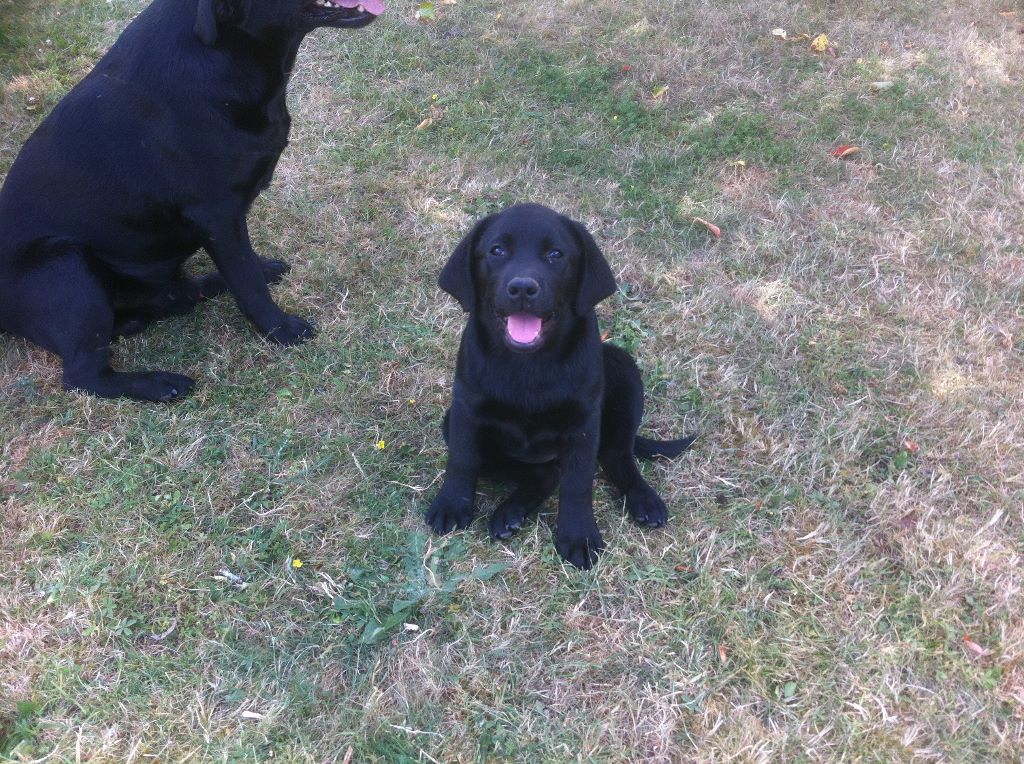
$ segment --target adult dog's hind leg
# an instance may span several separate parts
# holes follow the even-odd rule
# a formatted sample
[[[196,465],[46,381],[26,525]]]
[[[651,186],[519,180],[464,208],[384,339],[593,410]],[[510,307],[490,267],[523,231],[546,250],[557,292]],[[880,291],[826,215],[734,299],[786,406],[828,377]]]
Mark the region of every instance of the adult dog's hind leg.
[[[0,322],[8,329],[59,355],[63,362],[63,386],[105,397],[125,397],[149,401],[165,401],[186,394],[195,383],[186,376],[160,371],[129,373],[115,372],[110,366],[110,344],[114,333],[115,317],[108,291],[88,265],[83,254],[74,244],[54,242],[32,256],[32,265],[5,283],[0,298]]]

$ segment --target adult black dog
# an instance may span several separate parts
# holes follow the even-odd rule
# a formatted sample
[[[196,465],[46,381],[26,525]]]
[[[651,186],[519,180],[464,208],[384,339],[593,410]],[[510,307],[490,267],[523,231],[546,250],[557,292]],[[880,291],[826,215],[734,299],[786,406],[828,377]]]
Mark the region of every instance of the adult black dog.
[[[585,227],[541,205],[519,205],[481,220],[459,244],[439,276],[439,287],[454,296],[469,313],[458,356],[452,401],[443,423],[449,454],[443,485],[428,511],[427,521],[438,534],[465,527],[473,520],[477,475],[510,480],[517,488],[494,512],[490,525],[492,538],[509,538],[558,487],[559,503],[555,544],[562,557],[577,567],[590,568],[604,545],[592,509],[593,486],[598,462],[613,485],[624,494],[627,510],[637,522],[656,528],[667,521],[666,505],[638,471],[634,457],[676,456],[689,446],[693,437],[661,442],[636,436],[643,409],[643,383],[635,362],[623,349],[601,342],[594,306],[616,290],[614,277],[606,260]]]
[[[0,329],[20,334],[63,358],[63,386],[103,396],[165,401],[188,392],[195,383],[188,377],[167,372],[119,373],[110,368],[111,339],[140,331],[152,320],[189,311],[199,300],[229,289],[243,312],[266,338],[281,345],[294,345],[314,335],[310,324],[279,309],[266,287],[289,269],[284,262],[259,258],[250,244],[245,217],[252,202],[270,180],[289,133],[286,87],[302,38],[318,26],[362,28],[384,9],[382,0],[156,0],[130,24],[92,71],[54,109],[23,146],[0,191]],[[181,267],[201,246],[207,250],[219,271],[200,279],[183,278]]]

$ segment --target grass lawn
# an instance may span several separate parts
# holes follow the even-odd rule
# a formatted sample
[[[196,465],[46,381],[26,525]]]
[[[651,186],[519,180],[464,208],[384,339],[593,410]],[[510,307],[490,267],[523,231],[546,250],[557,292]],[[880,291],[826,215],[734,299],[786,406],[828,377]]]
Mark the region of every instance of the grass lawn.
[[[249,219],[257,250],[294,264],[275,297],[320,328],[313,343],[283,352],[259,340],[226,296],[117,345],[119,369],[167,368],[198,378],[196,394],[173,406],[142,405],[63,393],[57,359],[15,337],[0,337],[0,761],[570,762],[1021,761],[1024,734],[1024,9],[1012,0],[784,2],[497,0],[438,2],[434,21],[416,22],[414,2],[393,0],[385,17],[361,32],[318,31],[306,40],[292,85],[293,141]],[[637,356],[648,387],[647,434],[703,433],[691,453],[642,468],[670,504],[671,524],[657,532],[634,527],[603,483],[595,505],[608,550],[589,573],[561,565],[552,543],[553,505],[507,544],[488,540],[485,520],[444,539],[428,535],[422,516],[445,465],[440,430],[463,314],[434,281],[451,248],[477,217],[522,199],[544,202],[586,223],[612,263],[622,290],[598,309],[605,330]],[[143,4],[140,0],[0,0],[0,177],[40,118],[83,75]],[[827,34],[832,52],[815,53],[802,35]],[[829,154],[846,143],[861,151],[843,160]],[[483,485],[485,511],[504,491]],[[695,217],[722,227],[718,240]]]

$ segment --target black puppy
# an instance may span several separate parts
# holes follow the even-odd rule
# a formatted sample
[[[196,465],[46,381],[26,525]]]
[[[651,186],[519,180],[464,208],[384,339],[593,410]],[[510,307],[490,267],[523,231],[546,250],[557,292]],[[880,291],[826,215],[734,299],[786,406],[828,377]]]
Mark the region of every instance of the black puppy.
[[[284,262],[259,258],[252,250],[246,224],[247,211],[259,192],[268,185],[289,133],[286,87],[302,38],[318,26],[362,28],[384,9],[382,0],[155,0],[126,29],[92,71],[55,108],[24,145],[0,191],[0,329],[22,335],[63,358],[63,386],[102,396],[164,401],[189,392],[194,380],[168,372],[119,373],[111,370],[109,345],[114,337],[139,332],[153,319],[188,312],[198,300],[229,290],[244,313],[265,337],[284,346],[299,343],[314,335],[310,323],[281,311],[271,297],[266,283],[279,280],[289,267]],[[200,246],[206,249],[219,271],[197,280],[183,277],[180,267]]]
[[[629,353],[600,340],[594,306],[616,290],[614,275],[590,234],[579,224],[540,205],[519,205],[482,219],[460,243],[439,276],[439,287],[454,296],[469,314],[459,351],[451,406],[444,419],[444,435],[450,451],[443,484],[428,512],[427,521],[438,534],[465,527],[473,520],[477,475],[509,480],[518,487],[494,512],[490,526],[492,538],[509,538],[557,487],[560,491],[555,544],[562,557],[577,567],[589,568],[604,547],[592,510],[593,487],[598,461],[612,484],[624,494],[627,509],[637,522],[656,528],[667,521],[666,505],[639,473],[634,457],[678,456],[694,439],[658,441],[636,436],[644,407],[641,375]]]

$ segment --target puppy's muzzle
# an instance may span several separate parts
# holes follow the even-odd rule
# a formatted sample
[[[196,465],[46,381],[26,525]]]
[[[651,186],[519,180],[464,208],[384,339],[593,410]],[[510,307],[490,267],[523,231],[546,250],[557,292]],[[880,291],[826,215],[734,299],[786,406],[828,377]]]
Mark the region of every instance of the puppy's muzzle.
[[[536,280],[526,277],[517,277],[510,280],[506,287],[506,291],[509,297],[514,299],[527,298],[532,299],[538,296],[540,292],[540,285]]]

